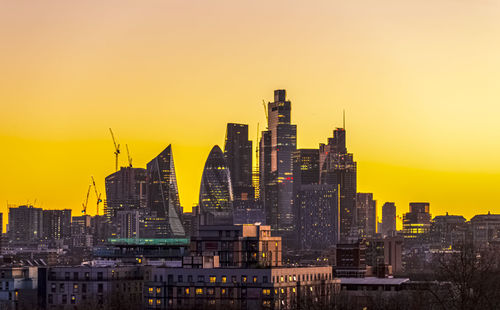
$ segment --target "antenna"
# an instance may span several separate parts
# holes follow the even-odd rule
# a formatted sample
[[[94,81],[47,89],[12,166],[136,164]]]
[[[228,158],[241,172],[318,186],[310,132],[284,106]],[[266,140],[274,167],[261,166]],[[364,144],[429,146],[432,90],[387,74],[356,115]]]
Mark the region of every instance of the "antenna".
[[[343,128],[345,131],[345,110],[343,110]]]

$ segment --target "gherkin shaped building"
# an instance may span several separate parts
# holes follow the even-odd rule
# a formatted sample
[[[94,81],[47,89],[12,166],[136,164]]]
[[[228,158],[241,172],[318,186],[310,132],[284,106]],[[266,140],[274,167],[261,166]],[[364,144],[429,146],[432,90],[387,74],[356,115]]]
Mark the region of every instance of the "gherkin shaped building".
[[[233,212],[232,206],[233,194],[230,176],[230,172],[220,147],[216,145],[212,149],[205,164],[202,176],[199,199],[199,204],[201,212],[205,219],[205,224],[232,224]]]
[[[147,228],[147,237],[158,238],[182,237],[186,235],[182,222],[182,212],[180,204],[171,144],[165,149],[160,154],[147,164],[147,203],[150,214],[150,222]]]

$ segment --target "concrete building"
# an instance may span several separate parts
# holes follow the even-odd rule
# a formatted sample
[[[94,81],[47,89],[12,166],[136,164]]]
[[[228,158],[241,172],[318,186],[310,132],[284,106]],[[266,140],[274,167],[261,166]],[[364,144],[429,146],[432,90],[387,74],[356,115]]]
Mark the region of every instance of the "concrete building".
[[[394,202],[386,202],[382,207],[382,230],[379,232],[384,236],[389,236],[395,234],[396,230],[396,207]]]
[[[493,214],[490,213],[486,214],[475,215],[470,221],[471,228],[472,234],[472,239],[475,246],[485,246],[490,242],[495,240],[496,241],[500,240],[500,214]]]
[[[373,193],[356,193],[356,213],[357,218],[358,234],[360,238],[374,237],[376,233],[377,212],[376,211],[376,200],[373,199]]]
[[[36,309],[38,306],[38,300],[37,296],[38,290],[38,267],[0,267],[0,308],[8,310],[27,309]]]
[[[254,269],[250,268],[176,268],[152,267],[145,280],[144,301],[146,309],[199,309],[212,306],[217,309],[292,309],[298,306],[303,307],[322,304],[328,304],[339,291],[340,287],[340,281],[334,278],[331,267],[301,267],[297,268],[275,267]]]
[[[42,215],[43,224],[42,225],[43,234],[43,238],[47,240],[54,240],[69,239],[71,236],[71,215],[72,209],[65,209],[63,210],[43,210]]]
[[[275,237],[271,236],[271,229],[269,226],[253,225],[229,225],[227,226],[200,226],[198,235],[191,237],[191,255],[200,256],[210,255],[219,257],[220,267],[238,267],[242,268],[255,267],[262,267],[281,266],[282,244],[281,237]]]
[[[25,243],[36,242],[43,237],[43,214],[41,208],[36,208],[30,205],[23,205],[15,208],[9,208],[9,228],[8,235],[11,242],[16,243]]]
[[[426,237],[430,230],[431,223],[430,204],[426,202],[410,202],[409,212],[404,214],[403,221],[403,235],[405,239],[409,241],[417,239],[419,240],[423,237]]]

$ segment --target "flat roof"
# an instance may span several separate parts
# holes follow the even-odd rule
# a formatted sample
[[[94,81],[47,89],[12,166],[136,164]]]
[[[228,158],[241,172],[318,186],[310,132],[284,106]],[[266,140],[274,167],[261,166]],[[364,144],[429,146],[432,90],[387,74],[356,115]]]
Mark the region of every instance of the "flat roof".
[[[348,284],[356,285],[400,285],[404,283],[408,282],[411,280],[408,278],[380,278],[374,277],[356,278],[352,277],[354,278],[339,278],[342,284],[350,285]]]
[[[143,238],[116,238],[114,239],[108,239],[108,243],[112,245],[149,245],[153,246],[166,245],[172,246],[177,245],[190,245],[190,238],[147,238],[149,239]]]

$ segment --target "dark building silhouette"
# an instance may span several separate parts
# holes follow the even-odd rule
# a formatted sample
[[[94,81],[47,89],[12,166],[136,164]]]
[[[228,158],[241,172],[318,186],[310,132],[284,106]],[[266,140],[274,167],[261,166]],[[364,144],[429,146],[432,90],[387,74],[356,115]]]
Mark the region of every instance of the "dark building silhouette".
[[[205,164],[202,176],[199,199],[199,204],[202,215],[204,218],[204,224],[232,224],[233,212],[232,202],[233,198],[232,186],[230,176],[230,172],[220,148],[216,145],[212,149]]]
[[[293,176],[294,186],[297,186],[313,184],[319,184],[319,171],[320,173],[319,164],[319,149],[297,149],[293,155]]]
[[[144,209],[146,206],[146,169],[141,168],[121,167],[120,170],[106,177],[105,182],[107,206],[106,204],[105,214],[108,219],[110,219],[115,216],[116,211],[128,209]]]
[[[353,154],[347,153],[345,136],[346,134],[344,128],[337,128],[334,132],[333,138],[328,138],[328,145],[320,144],[320,184],[329,184],[338,186],[339,193],[340,223],[340,234],[339,238],[341,242],[353,242],[358,239],[356,205],[357,179],[357,164],[353,159]]]
[[[409,212],[403,215],[403,235],[405,239],[416,239],[422,236],[430,231],[431,218],[430,209],[430,204],[426,202],[413,202],[409,204]]]
[[[261,188],[260,195],[266,211],[267,224],[282,235],[289,233],[293,228],[293,168],[292,157],[293,153],[296,149],[296,125],[291,125],[291,102],[286,99],[286,90],[275,90],[274,95],[274,102],[269,102],[267,106],[268,118],[268,130],[263,133],[260,143],[260,158]]]
[[[185,236],[185,230],[182,224],[182,210],[180,204],[174,163],[171,145],[166,148],[159,155],[147,164],[147,210],[150,214],[151,223],[145,223],[144,230],[144,237],[150,238],[155,237],[159,238],[172,237],[181,237]]]
[[[43,210],[42,214],[43,218],[43,238],[49,240],[58,240],[71,237],[71,209],[65,209],[63,210]]]
[[[309,184],[307,185],[302,185],[296,194],[295,206],[297,210],[297,216],[296,223],[299,242],[299,246],[303,249],[324,249],[336,244],[338,237],[339,222],[338,207],[338,196],[337,187],[333,185],[321,184]]]
[[[253,200],[255,195],[252,183],[252,141],[248,141],[248,125],[231,123],[227,123],[226,137],[224,149],[224,155],[230,174],[233,191],[233,196],[234,200]]]
[[[382,207],[382,230],[380,233],[385,236],[389,236],[395,233],[396,229],[396,207],[394,202],[386,202]]]
[[[35,242],[41,239],[43,235],[43,214],[41,208],[35,208],[32,206],[23,205],[18,207],[9,208],[9,225],[8,236],[11,241],[17,243],[22,243]]]
[[[449,215],[448,213],[445,215],[437,216],[432,220],[430,229],[431,239],[432,243],[439,246],[443,250],[451,248],[456,245],[465,243],[467,235],[468,228],[466,223],[466,219],[462,216],[456,215]]]
[[[375,236],[376,232],[377,217],[376,214],[376,200],[373,199],[373,193],[357,193],[356,200],[357,221],[359,237],[366,238]]]

